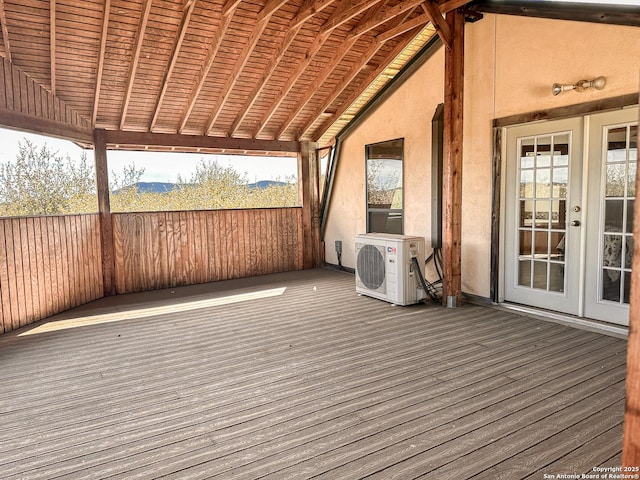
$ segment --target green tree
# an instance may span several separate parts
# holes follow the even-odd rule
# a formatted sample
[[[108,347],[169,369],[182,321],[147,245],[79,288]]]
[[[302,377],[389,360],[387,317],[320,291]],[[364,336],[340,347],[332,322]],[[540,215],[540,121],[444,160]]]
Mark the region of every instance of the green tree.
[[[64,157],[49,149],[46,144],[39,148],[26,139],[19,143],[19,152],[14,163],[0,164],[0,212],[1,216],[83,213],[96,211],[97,205],[93,170],[83,153],[79,162],[73,162],[69,156]]]

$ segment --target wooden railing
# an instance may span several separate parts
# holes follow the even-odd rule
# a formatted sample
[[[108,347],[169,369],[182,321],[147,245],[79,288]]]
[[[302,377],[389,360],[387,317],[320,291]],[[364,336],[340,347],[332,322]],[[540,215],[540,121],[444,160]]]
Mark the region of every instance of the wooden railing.
[[[76,306],[100,298],[103,294],[99,221],[97,215],[71,215],[65,216],[4,218],[0,220],[0,332],[8,332]]]
[[[115,283],[117,293],[127,293],[303,269],[303,241],[302,208],[296,207],[267,209],[133,213],[113,213],[113,234],[115,249]],[[82,215],[0,218],[0,333],[5,333],[74,307],[103,297],[104,291],[99,222],[99,215]]]
[[[123,213],[113,214],[113,225],[116,293],[126,293],[157,289],[302,269],[303,261],[302,211],[300,207],[289,208],[136,213]]]

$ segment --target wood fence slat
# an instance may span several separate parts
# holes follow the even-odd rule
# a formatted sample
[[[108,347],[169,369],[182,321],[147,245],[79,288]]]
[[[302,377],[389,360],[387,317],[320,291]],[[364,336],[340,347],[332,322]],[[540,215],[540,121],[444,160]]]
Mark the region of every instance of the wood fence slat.
[[[3,60],[4,79],[5,83],[5,89],[6,107],[11,110],[14,110],[13,76],[11,68],[11,64],[7,61]]]
[[[52,288],[52,276],[51,272],[55,265],[52,266],[52,261],[54,262],[52,251],[49,246],[49,223],[47,217],[41,217],[37,220],[40,238],[41,258],[41,268],[42,290],[41,297],[45,307],[42,313],[45,317],[53,314],[56,310],[57,293]]]
[[[91,267],[88,248],[90,240],[90,233],[88,227],[88,218],[84,215],[79,215],[78,218],[79,232],[80,238],[78,239],[79,249],[80,276],[81,280],[81,300],[82,304],[88,303],[91,299],[90,274]]]
[[[49,275],[48,279],[51,292],[51,303],[53,311],[61,311],[62,296],[59,287],[59,277],[58,273],[59,265],[59,251],[57,248],[56,231],[55,227],[56,219],[51,217],[46,217],[45,219],[47,242],[49,261]]]
[[[93,293],[95,299],[103,297],[104,286],[102,268],[102,248],[100,238],[100,229],[99,214],[94,214],[91,218],[91,227],[93,243],[92,256],[92,260],[94,267],[94,274],[95,276],[93,282],[95,286]]]
[[[25,230],[27,250],[24,254],[26,254],[29,260],[29,269],[27,272],[29,276],[27,283],[29,283],[29,290],[31,298],[32,310],[31,316],[27,320],[29,324],[36,320],[42,318],[40,302],[40,292],[39,265],[42,259],[36,244],[36,240],[35,217],[27,217],[25,224]]]
[[[8,332],[12,330],[12,309],[10,295],[8,260],[8,255],[9,249],[5,237],[5,226],[8,220],[0,219],[0,302],[2,305],[2,316],[0,317],[2,320],[2,332]]]
[[[26,308],[24,290],[24,278],[22,266],[21,249],[19,223],[19,219],[11,218],[9,222],[10,227],[9,232],[11,240],[11,254],[12,258],[9,262],[10,274],[13,278],[13,292],[12,296],[16,303],[15,312],[17,312],[12,321],[13,329],[17,329],[25,323],[24,319],[26,316]]]
[[[5,68],[4,66],[5,62],[4,58],[0,57],[0,85],[2,85],[2,89],[0,89],[0,108],[7,108],[7,103],[6,94],[5,90],[7,89],[7,85],[5,77]]]
[[[243,222],[243,241],[244,263],[244,268],[245,276],[253,276],[251,246],[251,239],[252,231],[250,218],[251,210],[243,210],[242,220]]]
[[[20,78],[19,73],[17,69],[13,69],[12,73],[13,79],[12,86],[13,84],[13,110],[20,112],[22,107],[21,96],[20,82]]]

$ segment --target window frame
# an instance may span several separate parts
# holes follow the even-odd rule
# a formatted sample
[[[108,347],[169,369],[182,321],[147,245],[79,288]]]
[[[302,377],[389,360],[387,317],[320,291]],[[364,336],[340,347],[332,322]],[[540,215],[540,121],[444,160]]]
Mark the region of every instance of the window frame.
[[[405,182],[404,175],[405,171],[404,164],[404,146],[405,140],[403,137],[365,145],[365,198],[366,220],[366,233],[387,233],[404,234],[404,219],[405,193],[404,188]],[[384,145],[393,142],[400,142],[400,158],[395,160],[400,160],[400,164],[401,168],[400,173],[401,203],[401,208],[371,208],[369,201],[370,195],[368,177],[369,179],[369,160],[375,160],[369,157],[370,148]],[[399,216],[400,220],[400,231],[388,231],[391,229],[386,229],[386,231],[372,231],[371,213],[388,214],[395,214]]]

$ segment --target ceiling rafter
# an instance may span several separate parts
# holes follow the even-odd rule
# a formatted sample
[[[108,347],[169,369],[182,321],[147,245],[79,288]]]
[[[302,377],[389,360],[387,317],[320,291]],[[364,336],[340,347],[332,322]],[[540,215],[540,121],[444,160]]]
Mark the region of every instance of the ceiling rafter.
[[[190,95],[177,132],[182,134],[187,123],[201,91],[219,50],[236,8],[241,3],[237,0],[229,0],[223,9],[223,13],[221,22],[216,31],[213,40],[202,69],[198,80]]]
[[[189,23],[195,7],[196,0],[186,0],[183,11],[183,16],[182,18],[178,36],[172,50],[169,63],[162,84],[161,91],[156,102],[156,104],[150,127],[150,131],[153,131],[157,123],[162,106],[168,87],[170,78],[175,67]]]
[[[285,54],[289,48],[305,22],[318,12],[335,2],[337,0],[322,0],[315,2],[312,0],[307,0],[302,6],[296,16],[291,22],[288,30],[277,50],[263,74],[260,80],[248,96],[237,117],[231,127],[229,132],[229,136],[234,136],[242,123],[261,94],[271,77],[277,69]]]
[[[448,48],[451,48],[453,36],[450,26],[445,20],[442,13],[437,4],[428,0],[424,2],[423,7],[430,18],[433,26],[443,42]]]
[[[303,25],[301,24],[288,31],[275,56],[272,59],[257,85],[248,96],[238,116],[235,120],[228,135],[233,137],[260,95],[262,91],[273,74],[276,70],[282,59]]]
[[[50,0],[50,63],[51,93],[56,96],[56,0]]]
[[[7,61],[12,62],[11,50],[10,45],[8,30],[6,20],[6,16],[4,4],[4,0],[0,0],[0,20],[1,28],[5,50]]]
[[[131,62],[131,67],[129,71],[127,82],[127,87],[123,104],[120,122],[120,129],[123,130],[126,120],[127,112],[135,80],[136,72],[139,64],[139,60],[149,16],[153,0],[145,0],[136,36],[133,56]]]
[[[319,0],[315,1],[306,2],[310,5],[304,5],[295,17],[291,21],[288,28],[292,29],[300,26],[307,21],[307,20],[337,1],[338,0]]]
[[[321,105],[315,110],[310,119],[301,129],[298,133],[297,138],[301,138],[310,130],[315,122],[336,99],[341,95],[344,90],[355,78],[362,69],[370,60],[382,46],[386,42],[373,42],[371,46],[360,59],[359,64],[354,64],[347,74],[343,78],[342,82],[334,88],[331,95],[327,97]],[[401,25],[411,13],[411,11],[403,13],[402,18],[397,19],[396,23]],[[392,57],[388,55],[384,62],[382,62],[383,70],[397,55],[397,54]],[[371,80],[362,83],[368,86],[378,75]],[[399,42],[403,50],[407,42]]]
[[[335,53],[334,51],[332,62],[326,65],[322,72],[318,74],[313,84],[309,87],[309,92],[315,92],[320,85],[324,82],[355,44],[359,38],[355,37],[345,41]],[[300,112],[307,104],[314,95],[310,94],[302,99],[279,128],[274,137],[277,139],[288,129]]]
[[[350,36],[360,36],[398,16],[406,12],[411,11],[417,6],[423,3],[426,0],[405,0],[400,3],[392,7],[383,9],[376,15],[370,19],[362,22],[349,33]]]
[[[254,132],[253,137],[256,138],[262,131],[286,97],[297,81],[311,63],[316,55],[321,49],[329,37],[330,33],[318,34],[309,48],[304,58],[298,65],[295,71],[290,74],[286,83],[281,89],[277,98],[272,103],[265,114],[260,119],[257,130]]]
[[[413,19],[403,23],[395,27],[391,28],[376,36],[376,40],[380,42],[385,42],[391,39],[404,34],[408,31],[412,30],[417,27],[425,25],[431,21],[431,17],[426,13]]]
[[[321,86],[343,59],[346,54],[353,48],[359,37],[357,36],[351,36],[343,42],[338,50],[333,54],[332,59],[317,76],[314,82],[308,90],[313,93]],[[296,106],[276,133],[275,138],[279,138],[290,126],[299,114],[314,96],[311,94],[303,97],[301,101]],[[371,19],[379,16],[380,12],[385,8],[386,0],[377,5],[377,7],[370,9],[362,20],[363,23],[367,23]]]
[[[244,69],[270,20],[271,16],[281,7],[286,3],[286,0],[269,0],[258,16],[257,22],[250,36],[248,41],[243,48],[220,94],[213,103],[214,107],[204,130],[205,136],[212,129],[217,120],[219,115],[223,108],[231,90],[235,87],[237,80],[238,82],[240,72]]]
[[[326,120],[319,128],[314,131],[323,133],[331,127],[357,99],[361,94],[361,90],[356,90],[343,102],[333,115]],[[402,51],[405,47],[407,42],[399,42],[392,51],[389,52],[383,61],[381,61],[379,67],[372,71],[366,79],[361,83],[364,85],[370,85],[384,70]],[[419,32],[422,27],[418,27],[411,30],[407,35],[408,39],[412,38]],[[314,142],[320,137],[314,134]],[[310,130],[311,127],[306,127],[306,131]]]
[[[321,33],[327,33],[332,31],[344,23],[350,20],[354,17],[371,8],[382,0],[365,0],[355,5],[350,1],[342,3],[333,13],[321,29]]]
[[[333,13],[321,28],[314,41],[307,51],[304,58],[298,65],[295,71],[289,75],[288,80],[281,90],[276,100],[272,103],[267,111],[261,118],[257,128],[252,134],[255,139],[261,133],[300,77],[305,71],[328,39],[335,28],[364,10],[361,9],[366,3],[367,9],[383,0],[367,0],[358,4],[357,8],[352,6],[351,0],[343,0],[342,4]]]
[[[444,14],[462,7],[468,4],[472,0],[446,0],[438,2],[438,7],[440,11]]]
[[[224,17],[231,16],[242,1],[243,0],[228,0],[226,4],[224,6],[222,10],[222,14]]]
[[[110,13],[110,8],[111,0],[105,0],[103,16],[103,20],[100,41],[100,50],[98,58],[97,72],[93,105],[93,110],[91,124],[95,128],[99,103],[100,93],[102,85],[102,78],[103,74],[106,45],[107,35]]]

